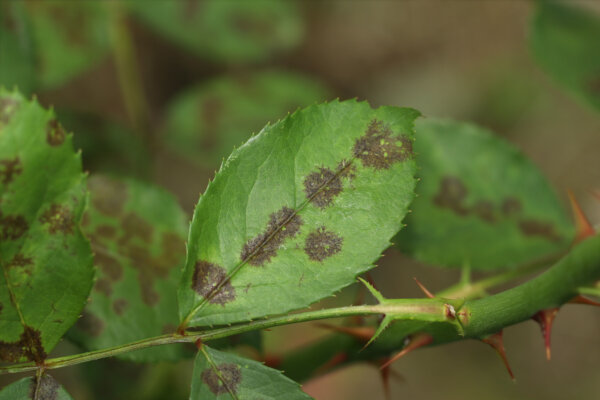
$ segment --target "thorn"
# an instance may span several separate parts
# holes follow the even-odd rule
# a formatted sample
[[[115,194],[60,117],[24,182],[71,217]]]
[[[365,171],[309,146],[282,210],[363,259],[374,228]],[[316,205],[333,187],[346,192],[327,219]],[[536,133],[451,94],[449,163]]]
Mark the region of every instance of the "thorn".
[[[431,298],[435,298],[435,295],[430,292],[416,277],[413,277],[416,283],[426,296],[426,297]]]
[[[541,310],[534,315],[532,319],[536,321],[540,326],[545,343],[546,355],[547,360],[550,361],[551,357],[551,331],[553,322],[560,308],[551,308],[549,309]]]
[[[592,195],[598,199],[600,202],[600,190],[594,190],[593,192],[592,190]]]
[[[388,365],[384,368],[380,368],[380,374],[382,381],[384,392],[384,398],[387,400],[392,400],[391,394],[390,383],[390,376],[404,383],[404,377],[395,371]],[[389,357],[385,357],[380,363],[382,365],[388,362],[390,359]]]
[[[503,344],[502,331],[501,331],[480,340],[489,345],[496,350],[497,354],[499,355],[503,362],[513,382],[515,379],[514,375],[510,367]]]
[[[359,277],[358,280],[363,283],[363,284],[369,291],[377,300],[380,304],[381,303],[385,301],[385,299],[383,296],[375,287],[365,280]]]
[[[595,231],[593,227],[588,219],[583,212],[580,205],[575,198],[572,192],[569,189],[568,193],[575,222],[576,228],[576,232],[575,243],[579,243],[589,237],[595,235]]]
[[[195,345],[198,350],[201,350],[203,345],[202,339],[200,338],[195,341]]]
[[[280,367],[282,361],[280,357],[275,355],[271,355],[267,354],[262,360],[266,366],[273,368],[279,368],[279,365]]]
[[[325,373],[332,369],[338,365],[344,362],[348,359],[347,355],[344,351],[335,355],[325,363],[318,368],[315,372],[314,375],[320,375]]]
[[[315,323],[316,326],[322,328],[349,335],[363,342],[368,342],[373,336],[375,332],[375,327],[359,326],[354,327],[344,326],[338,326],[325,323]]]
[[[600,308],[600,302],[597,302],[593,300],[587,298],[581,295],[577,295],[568,302],[568,303],[573,304],[582,304],[586,305],[599,306]]]
[[[428,345],[433,342],[433,337],[426,333],[420,333],[410,337],[409,341],[401,351],[397,354],[392,357],[387,361],[383,363],[383,365],[379,368],[382,370],[390,366],[394,362],[408,353],[414,350],[424,346]]]

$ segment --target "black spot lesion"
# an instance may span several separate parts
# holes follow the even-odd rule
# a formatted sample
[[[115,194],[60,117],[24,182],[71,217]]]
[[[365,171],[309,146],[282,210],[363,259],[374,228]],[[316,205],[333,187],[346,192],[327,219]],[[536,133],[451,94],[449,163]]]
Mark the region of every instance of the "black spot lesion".
[[[196,262],[192,279],[192,289],[197,293],[207,299],[209,303],[223,305],[235,300],[236,296],[235,288],[233,287],[225,269],[216,264],[201,260]]]
[[[128,194],[127,185],[122,182],[108,178],[104,176],[98,175],[88,180],[88,184],[91,194],[91,202],[93,207],[99,212],[107,216],[116,217],[120,216],[123,212],[124,206],[128,198]]]
[[[279,249],[286,239],[295,237],[299,232],[303,222],[300,216],[292,208],[284,207],[278,211],[271,214],[266,228],[264,232],[247,241],[242,250],[240,257],[242,261],[254,266],[263,266],[276,256]]]
[[[66,133],[64,129],[60,123],[55,119],[51,119],[46,125],[46,139],[48,144],[52,146],[59,146],[64,142],[66,137]]]
[[[324,260],[340,252],[342,248],[343,238],[339,236],[335,233],[327,230],[323,225],[314,231],[310,232],[305,241],[305,245],[304,250],[310,260],[322,262]]]
[[[561,240],[561,236],[557,233],[554,226],[550,223],[533,219],[524,219],[519,222],[519,227],[522,233],[526,236],[539,236],[553,242],[558,242]]]
[[[22,173],[22,164],[19,157],[16,157],[12,159],[6,159],[0,160],[0,183],[6,185],[12,182],[16,176]]]
[[[439,191],[438,192],[433,199],[435,205],[441,208],[447,208],[461,216],[466,216],[470,212],[464,204],[468,193],[467,189],[463,182],[458,178],[453,176],[446,176],[441,179]]]
[[[365,167],[371,167],[377,170],[388,169],[395,163],[405,161],[413,157],[413,146],[412,139],[406,135],[394,135],[390,127],[379,120],[374,119],[370,123],[364,135],[356,140],[353,149],[353,153],[356,158],[360,159]]]
[[[238,392],[240,384],[242,380],[242,373],[239,365],[231,363],[224,363],[219,365],[215,368],[211,366],[202,372],[201,377],[202,380],[208,387],[213,394],[218,395],[230,393],[235,394]]]
[[[83,332],[89,335],[94,337],[98,337],[102,333],[104,329],[104,322],[94,314],[89,311],[84,310],[83,314],[77,321],[75,326]]]
[[[11,342],[0,341],[0,361],[9,362],[17,362],[24,357],[30,361],[34,361],[39,364],[43,362],[47,356],[42,344],[41,335],[40,331],[29,326],[25,326],[23,331],[20,336],[19,341]]]
[[[19,101],[13,98],[9,97],[2,97],[0,100],[0,129],[3,125],[7,125],[10,121],[12,117],[18,109],[20,105]]]
[[[343,190],[343,178],[349,178],[351,179],[355,177],[355,168],[350,161],[342,160],[338,165],[335,171],[329,168],[324,167],[320,167],[315,171],[306,176],[303,183],[306,196],[310,201],[318,207],[323,209],[331,205],[335,197],[339,195]]]
[[[29,398],[32,400],[58,400],[58,392],[60,387],[59,383],[54,380],[50,375],[45,374],[40,377],[35,377],[31,378],[31,382],[29,394]]]
[[[74,223],[74,219],[71,211],[67,205],[51,204],[50,208],[44,212],[40,218],[40,223],[49,225],[48,230],[50,234],[54,234],[61,233],[66,235],[73,233]]]
[[[20,215],[6,215],[5,217],[0,209],[0,240],[15,240],[20,238],[27,232],[28,228],[28,224],[24,217]]]

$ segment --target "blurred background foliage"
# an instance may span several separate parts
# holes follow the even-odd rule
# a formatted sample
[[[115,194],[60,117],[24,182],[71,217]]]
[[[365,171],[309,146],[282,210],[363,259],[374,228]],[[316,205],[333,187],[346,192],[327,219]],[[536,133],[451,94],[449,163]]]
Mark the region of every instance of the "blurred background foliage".
[[[18,1],[0,0],[0,84],[38,97],[43,106],[54,106],[64,126],[75,133],[76,146],[83,150],[84,166],[89,172],[136,178],[159,184],[173,193],[188,215],[222,160],[269,121],[273,122],[300,107],[336,97],[366,99],[373,105],[411,106],[422,111],[424,115],[476,122],[516,145],[540,168],[563,198],[565,189],[572,188],[593,221],[600,221],[600,211],[586,191],[600,182],[600,46],[599,3],[595,1],[542,2],[524,1],[344,1],[240,0]],[[467,342],[422,350],[394,366],[405,381],[392,381],[394,398],[427,399],[532,399],[595,398],[600,392],[600,370],[598,366],[600,317],[593,310],[567,307],[554,324],[552,363],[545,362],[539,328],[531,322],[511,328],[504,341],[518,379],[515,385],[509,380],[495,354],[481,344]],[[192,362],[140,364],[110,359],[56,371],[54,375],[76,399],[187,399]],[[418,276],[433,292],[458,281],[457,270],[437,269],[405,258],[397,249],[390,249],[372,276],[386,297],[421,297],[409,276]],[[305,383],[305,391],[319,399],[360,399],[384,396],[376,368],[363,364],[350,366]],[[327,333],[306,324],[278,329],[242,340],[237,349],[248,356],[280,353]],[[354,287],[323,303],[327,305],[351,303],[358,292]],[[54,354],[64,354],[81,351],[65,339]],[[2,386],[18,376],[1,377]]]

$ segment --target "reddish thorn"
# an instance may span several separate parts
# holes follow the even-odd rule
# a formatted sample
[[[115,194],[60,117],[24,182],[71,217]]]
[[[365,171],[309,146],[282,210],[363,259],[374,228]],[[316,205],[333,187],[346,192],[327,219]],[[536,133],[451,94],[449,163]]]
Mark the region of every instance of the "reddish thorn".
[[[431,335],[424,333],[420,333],[411,337],[409,343],[397,354],[384,363],[379,369],[385,369],[394,362],[408,353],[416,349],[427,345],[433,342],[433,338]]]
[[[329,360],[315,371],[315,375],[320,375],[332,369],[336,366],[346,361],[348,357],[347,358],[347,353],[343,352],[335,355]]]
[[[600,190],[595,190],[590,193],[600,201]]]
[[[270,354],[264,356],[263,362],[264,362],[266,366],[273,368],[277,368],[280,366],[281,362],[282,361],[280,357],[275,355],[268,355]]]
[[[358,327],[338,326],[325,323],[315,323],[316,326],[337,332],[349,335],[363,342],[368,342],[375,333],[375,327]]]
[[[428,298],[434,298],[435,296],[415,277],[413,277],[413,278],[419,287]]]
[[[597,302],[593,300],[587,298],[581,295],[577,295],[567,303],[576,304],[582,304],[586,305],[599,306],[600,308],[600,302]]]
[[[390,377],[391,376],[397,380],[404,381],[404,377],[395,371],[394,372],[389,365],[384,368],[380,368],[380,374],[382,381],[384,391],[384,395],[386,400],[391,400]],[[388,362],[390,359],[388,356],[381,361],[382,365]]]
[[[568,194],[571,205],[576,227],[576,232],[575,243],[579,243],[587,238],[595,235],[595,231],[593,227],[588,219],[583,212],[578,202],[571,191],[569,189]]]
[[[503,344],[502,331],[498,332],[485,338],[481,340],[489,345],[494,348],[502,360],[513,382],[515,379],[514,375],[510,367]]]
[[[201,350],[203,345],[202,338],[201,340],[200,338],[195,341],[195,344],[198,350]]]
[[[540,326],[545,343],[546,355],[547,360],[550,361],[551,357],[551,331],[553,322],[560,308],[551,308],[549,309],[541,310],[534,315],[532,319],[536,321]]]

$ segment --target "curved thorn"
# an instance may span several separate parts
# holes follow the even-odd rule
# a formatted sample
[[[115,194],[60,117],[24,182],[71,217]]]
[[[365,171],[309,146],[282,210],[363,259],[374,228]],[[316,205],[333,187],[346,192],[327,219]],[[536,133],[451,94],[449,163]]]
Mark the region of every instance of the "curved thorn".
[[[503,362],[512,380],[514,381],[515,377],[511,369],[508,361],[503,343],[503,330],[480,340],[489,345],[496,350],[497,354],[499,355]]]
[[[316,322],[315,326],[333,331],[351,336],[359,340],[364,342],[368,342],[373,336],[375,332],[375,327],[361,326],[352,327],[348,326],[339,326],[326,323],[322,323]]]
[[[382,370],[390,366],[394,362],[410,352],[421,347],[431,344],[433,341],[433,337],[426,333],[420,333],[411,337],[407,345],[397,354],[384,363],[380,368]]]
[[[380,304],[381,303],[385,301],[385,299],[383,296],[373,285],[362,278],[359,277],[358,280],[363,283],[363,284],[368,290],[377,300]]]
[[[332,369],[338,365],[346,361],[348,358],[347,354],[345,352],[341,352],[336,354],[331,358],[324,364],[316,370],[314,375],[317,376],[325,373]]]
[[[600,307],[600,302],[597,302],[593,300],[587,298],[581,295],[577,295],[568,302],[568,303],[573,304],[580,304],[596,306]]]
[[[580,205],[574,196],[571,190],[568,190],[568,194],[570,201],[574,219],[576,227],[576,232],[575,243],[579,243],[587,238],[595,235],[595,231],[593,227],[588,219],[585,215]]]
[[[553,322],[560,308],[551,308],[549,309],[541,310],[532,317],[540,326],[544,338],[546,353],[546,357],[549,362],[551,358],[551,331]]]
[[[435,295],[430,292],[416,277],[413,277],[416,283],[426,296],[426,297],[431,298],[435,298]]]

